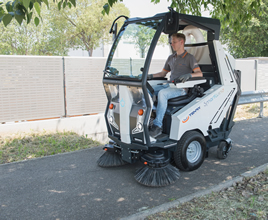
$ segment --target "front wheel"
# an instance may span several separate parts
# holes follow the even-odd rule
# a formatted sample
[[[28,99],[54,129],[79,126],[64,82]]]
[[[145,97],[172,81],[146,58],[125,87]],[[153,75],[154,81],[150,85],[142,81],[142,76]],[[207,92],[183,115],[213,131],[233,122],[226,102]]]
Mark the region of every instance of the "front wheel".
[[[192,171],[198,169],[202,164],[205,158],[206,152],[206,142],[204,136],[200,133],[196,131],[189,131],[184,134],[180,140],[179,140],[174,153],[174,160],[176,165],[180,170],[187,171]]]

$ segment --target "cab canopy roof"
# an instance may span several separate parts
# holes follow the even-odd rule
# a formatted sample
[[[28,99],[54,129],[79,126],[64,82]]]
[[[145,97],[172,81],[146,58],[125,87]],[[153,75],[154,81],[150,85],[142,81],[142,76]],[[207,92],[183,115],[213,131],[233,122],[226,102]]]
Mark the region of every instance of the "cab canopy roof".
[[[126,24],[131,23],[135,23],[144,21],[157,20],[162,19],[164,23],[164,27],[163,32],[167,34],[172,34],[184,29],[186,26],[191,25],[204,30],[208,32],[208,41],[211,40],[219,40],[220,28],[220,21],[217,19],[196,16],[183,14],[178,13],[172,10],[170,12],[157,14],[156,15],[152,17],[142,18],[137,17],[133,18],[130,18],[125,21]]]

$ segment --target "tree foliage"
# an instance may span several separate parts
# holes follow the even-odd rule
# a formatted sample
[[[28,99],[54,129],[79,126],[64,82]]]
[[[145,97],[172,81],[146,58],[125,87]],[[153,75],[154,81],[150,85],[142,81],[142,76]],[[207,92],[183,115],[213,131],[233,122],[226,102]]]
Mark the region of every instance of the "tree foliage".
[[[93,49],[96,49],[99,45],[101,41],[108,41],[111,35],[108,36],[109,29],[111,25],[113,20],[117,17],[122,14],[129,15],[129,11],[124,5],[119,3],[115,5],[110,12],[108,16],[104,16],[101,12],[102,12],[102,7],[105,1],[106,0],[79,0],[76,5],[76,7],[68,8],[59,12],[54,7],[54,17],[55,23],[57,20],[66,22],[65,34],[70,40],[72,48],[77,49],[82,49],[88,51],[89,56],[92,56]]]
[[[210,11],[210,15],[214,18],[220,19],[223,26],[231,25],[238,30],[243,23],[248,23],[251,19],[253,10],[258,11],[260,7],[261,0],[193,0],[171,0],[171,7],[175,8],[177,12],[196,15],[201,15],[201,9],[203,8],[206,10]],[[28,23],[33,19],[36,25],[38,25],[40,21],[41,17],[41,6],[45,4],[48,8],[51,4],[48,0],[11,0],[5,4],[0,1],[0,22],[2,21],[6,27],[14,18],[20,25],[24,20]],[[77,0],[53,0],[54,3],[57,4],[58,9],[65,8],[72,8],[72,6],[76,6]],[[111,7],[117,2],[123,2],[123,0],[106,0],[106,3],[104,4],[102,14],[106,13],[109,14]],[[151,0],[151,2],[156,4],[160,2],[160,0]],[[36,15],[33,13],[36,12]]]
[[[238,33],[231,25],[221,30],[221,41],[227,45],[231,54],[236,58],[254,57],[263,56],[268,57],[268,41],[267,43],[268,35],[268,0],[264,0],[261,4],[260,8],[262,13],[261,16],[256,9],[252,11],[252,18],[247,25],[244,23],[241,24],[241,28]]]
[[[151,42],[155,33],[155,30],[142,25],[138,25],[137,27],[136,25],[136,30],[133,31],[129,37],[130,41],[134,43],[135,44],[135,48],[139,51],[141,58],[145,58],[145,54],[146,55],[151,44]],[[168,44],[168,40],[165,36],[161,35],[159,40],[158,43],[158,45],[162,45],[163,46]]]
[[[51,4],[49,11],[46,6],[41,7],[42,13],[42,22],[37,26],[32,22],[28,24],[25,22],[20,25],[13,19],[7,27],[2,23],[0,23],[0,54],[13,55],[67,55],[69,48],[76,49],[80,48],[87,51],[91,57],[93,49],[99,46],[100,42],[105,42],[111,39],[111,35],[108,36],[108,30],[112,23],[113,19],[122,13],[128,15],[130,11],[122,4],[116,4],[112,10],[109,16],[105,16],[101,13],[104,0],[80,0],[75,7],[67,8],[64,10],[59,11],[57,5]],[[124,23],[122,19],[120,23]]]
[[[53,17],[46,8],[42,10],[44,15],[43,21],[38,27],[33,23],[28,23],[30,24],[22,23],[20,26],[15,20],[11,21],[8,27],[5,27],[3,23],[0,23],[0,39],[1,37],[0,46],[0,54],[11,55],[67,55],[69,44],[68,39],[64,36],[65,26],[66,26],[63,21],[56,23],[51,20]]]
[[[261,0],[235,0],[237,1],[231,0],[171,0],[171,7],[175,9],[179,13],[189,14],[201,16],[201,9],[208,10],[212,18],[219,18],[224,28],[228,25],[232,26],[234,29],[239,30],[239,29],[243,23],[248,24],[252,17],[252,13],[255,12],[259,13],[260,3],[261,5]],[[104,6],[104,12],[108,14],[111,8],[115,3],[119,1],[124,1],[122,0],[108,0]],[[151,0],[151,2],[155,4],[160,2],[160,0]]]
[[[139,51],[141,58],[144,58],[151,44],[152,39],[155,33],[155,30],[142,25],[137,25],[135,26],[129,26],[125,33],[125,37],[127,37],[127,40],[130,42],[134,43],[136,49]]]
[[[0,22],[3,22],[6,27],[14,18],[20,25],[24,21],[26,21],[28,25],[33,19],[36,26],[38,26],[38,25],[42,19],[41,14],[41,10],[42,6],[46,5],[48,9],[50,5],[49,0],[12,0],[5,3],[1,2],[0,3]],[[55,5],[56,3],[59,10],[62,8],[66,8],[67,5],[70,9],[72,6],[76,6],[76,0],[52,0]]]

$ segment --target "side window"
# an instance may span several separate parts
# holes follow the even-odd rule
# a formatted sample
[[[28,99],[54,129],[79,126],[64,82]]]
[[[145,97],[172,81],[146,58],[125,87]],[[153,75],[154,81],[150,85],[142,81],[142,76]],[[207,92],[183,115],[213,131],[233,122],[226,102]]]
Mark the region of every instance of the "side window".
[[[190,53],[195,56],[196,59],[199,64],[211,64],[211,60],[210,60],[208,47],[207,45],[201,46],[196,46],[192,47],[188,46],[187,48],[187,44],[194,44],[203,43],[207,42],[207,31],[205,31],[191,25],[187,26],[180,32],[183,33],[185,35],[186,39],[185,45],[186,43],[185,49]]]
[[[162,71],[165,63],[169,55],[172,54],[172,51],[169,43],[168,36],[167,34],[162,33],[158,41],[156,48],[155,48],[151,63],[149,71],[149,74],[153,74]]]

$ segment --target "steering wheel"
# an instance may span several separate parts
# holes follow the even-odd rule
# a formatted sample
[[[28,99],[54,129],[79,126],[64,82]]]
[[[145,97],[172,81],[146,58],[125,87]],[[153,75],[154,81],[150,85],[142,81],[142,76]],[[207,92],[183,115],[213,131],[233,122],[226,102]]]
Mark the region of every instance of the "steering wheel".
[[[119,72],[116,68],[112,67],[110,67],[108,66],[105,71],[106,73],[117,76],[119,73]]]

